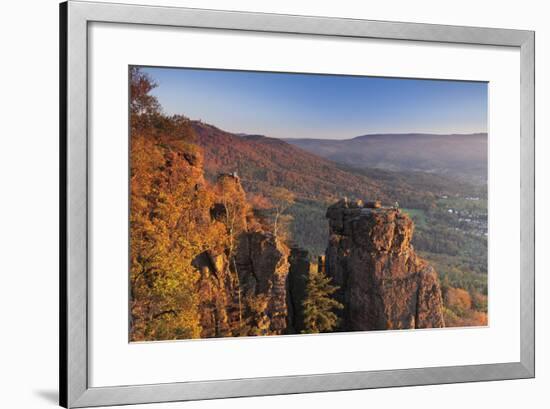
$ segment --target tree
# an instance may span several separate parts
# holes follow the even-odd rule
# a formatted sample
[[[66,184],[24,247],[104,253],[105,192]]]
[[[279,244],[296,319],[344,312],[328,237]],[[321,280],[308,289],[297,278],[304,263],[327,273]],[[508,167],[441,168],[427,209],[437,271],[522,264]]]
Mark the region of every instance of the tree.
[[[179,116],[164,116],[156,99],[148,93],[156,86],[151,78],[133,66],[130,72],[131,165],[130,174],[130,282],[131,340],[136,341],[187,338],[197,338],[201,336],[201,302],[198,289],[201,273],[192,264],[196,256],[207,250],[219,252],[227,246],[228,239],[225,227],[221,222],[211,221],[209,211],[216,198],[214,191],[205,185],[202,168],[202,155],[198,146],[193,143],[195,136],[187,118]]]
[[[226,225],[228,240],[227,253],[233,273],[234,286],[237,292],[238,306],[239,315],[238,318],[239,332],[244,328],[243,312],[243,306],[240,279],[235,257],[236,247],[239,235],[248,229],[247,220],[252,208],[247,201],[246,196],[239,179],[236,175],[226,174],[222,174],[218,176],[217,187],[217,191],[223,210],[222,222]]]
[[[133,135],[131,147],[132,151],[131,178],[130,246],[131,314],[131,337],[133,341],[156,339],[194,338],[200,336],[199,317],[196,309],[197,297],[194,290],[199,276],[191,267],[191,261],[194,253],[200,245],[200,238],[188,236],[184,230],[178,229],[183,217],[192,220],[190,197],[187,193],[193,188],[189,184],[179,183],[183,178],[183,173],[177,160],[171,162],[172,173],[163,172],[159,169],[167,166],[171,158],[169,154],[153,140],[142,135]]]
[[[233,254],[237,237],[242,232],[247,230],[247,221],[251,208],[247,200],[246,195],[242,187],[238,177],[228,174],[222,174],[218,176],[217,185],[217,192],[223,208],[223,215],[222,220],[228,229],[229,239],[229,255]]]
[[[334,311],[336,309],[342,309],[343,305],[331,297],[339,288],[330,284],[331,279],[322,272],[311,270],[309,275],[306,290],[306,297],[303,302],[304,314],[304,323],[305,329],[301,332],[306,333],[312,333],[331,332],[338,324],[338,318]]]
[[[148,74],[143,72],[139,67],[131,66],[129,70],[130,104],[130,122],[132,131],[138,131],[147,128],[151,118],[160,114],[161,108],[157,99],[149,93],[158,85]]]
[[[273,233],[276,238],[280,237],[279,236],[281,225],[284,225],[284,221],[281,220],[283,215],[288,208],[295,202],[295,194],[286,189],[278,187],[274,189],[272,193],[270,198],[273,205],[274,216],[273,229]],[[287,218],[285,220],[289,222],[290,218]]]

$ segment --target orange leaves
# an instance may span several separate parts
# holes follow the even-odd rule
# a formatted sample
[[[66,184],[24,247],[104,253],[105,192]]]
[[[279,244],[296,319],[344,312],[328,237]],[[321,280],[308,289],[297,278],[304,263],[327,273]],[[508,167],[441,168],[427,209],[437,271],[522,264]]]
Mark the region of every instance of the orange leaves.
[[[450,327],[477,326],[482,326],[487,325],[488,320],[486,311],[487,303],[487,297],[475,292],[471,296],[468,291],[460,288],[446,287],[443,295],[445,308],[444,309],[444,314],[445,326]]]
[[[184,338],[195,338],[200,336],[197,286],[199,274],[190,264],[194,256],[223,238],[219,224],[211,224],[208,212],[214,198],[213,194],[205,188],[201,169],[193,165],[200,163],[200,152],[186,141],[179,141],[169,133],[163,133],[162,137],[156,136],[158,129],[148,128],[142,132],[133,131],[131,141],[130,198],[130,266],[131,298],[131,339],[135,341]]]
[[[458,310],[463,311],[471,309],[472,303],[470,295],[465,289],[449,287],[446,292],[445,296],[446,304],[449,308]]]
[[[261,210],[266,210],[271,208],[272,204],[269,200],[269,199],[264,196],[260,194],[250,194],[248,195],[249,199],[248,200],[251,205],[254,209]]]

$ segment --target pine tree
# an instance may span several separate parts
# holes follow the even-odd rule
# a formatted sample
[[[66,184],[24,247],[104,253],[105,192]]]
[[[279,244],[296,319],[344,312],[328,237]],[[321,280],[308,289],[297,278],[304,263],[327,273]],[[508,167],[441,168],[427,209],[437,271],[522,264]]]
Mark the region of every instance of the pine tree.
[[[331,297],[338,288],[330,284],[331,279],[322,272],[312,270],[309,275],[306,290],[306,297],[303,302],[304,312],[304,321],[305,329],[302,333],[319,333],[332,331],[338,324],[338,318],[334,311],[336,309],[342,309],[343,305]]]

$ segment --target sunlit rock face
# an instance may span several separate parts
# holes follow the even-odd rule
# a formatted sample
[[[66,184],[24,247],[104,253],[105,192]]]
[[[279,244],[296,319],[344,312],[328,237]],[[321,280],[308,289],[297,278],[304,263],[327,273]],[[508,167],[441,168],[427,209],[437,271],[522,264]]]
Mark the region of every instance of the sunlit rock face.
[[[240,236],[235,259],[235,267],[238,273],[241,291],[241,298],[246,299],[248,303],[247,307],[253,317],[251,325],[259,330],[252,335],[279,335],[285,332],[287,325],[287,293],[286,284],[289,267],[288,258],[289,251],[288,247],[276,239],[272,234],[263,232],[247,232]]]
[[[433,268],[416,254],[411,244],[414,228],[412,220],[405,214],[394,208],[367,206],[360,202],[355,202],[344,199],[329,207],[326,215],[329,222],[330,237],[326,253],[326,272],[340,288],[336,297],[345,306],[342,315],[340,330],[347,331],[401,329],[443,327],[442,298],[437,274]]]

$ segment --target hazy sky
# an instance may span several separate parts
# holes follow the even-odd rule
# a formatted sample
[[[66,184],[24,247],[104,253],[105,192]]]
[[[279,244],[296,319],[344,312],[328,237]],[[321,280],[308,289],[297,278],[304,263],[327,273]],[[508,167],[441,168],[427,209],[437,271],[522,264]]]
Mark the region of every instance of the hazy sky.
[[[236,133],[260,134],[282,138],[316,138],[345,139],[372,133],[470,133],[487,131],[487,84],[479,82],[421,80],[325,75],[297,74],[166,68],[142,68],[156,80],[159,86],[153,91],[167,114],[182,114],[193,119],[199,119],[225,130]]]

